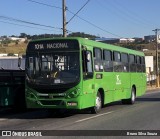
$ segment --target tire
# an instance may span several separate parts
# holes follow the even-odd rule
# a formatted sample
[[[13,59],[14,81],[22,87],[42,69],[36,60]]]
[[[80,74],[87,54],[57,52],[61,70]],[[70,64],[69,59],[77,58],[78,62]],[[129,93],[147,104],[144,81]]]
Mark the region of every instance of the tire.
[[[132,88],[131,93],[131,98],[129,100],[129,104],[134,104],[135,103],[136,95],[135,88]]]
[[[128,99],[124,99],[122,100],[122,104],[134,104],[135,103],[136,95],[135,88],[132,87],[131,93],[131,97]]]
[[[101,95],[98,91],[96,98],[95,102],[96,102],[94,107],[91,108],[91,112],[92,114],[96,114],[99,113],[102,107],[102,100]]]

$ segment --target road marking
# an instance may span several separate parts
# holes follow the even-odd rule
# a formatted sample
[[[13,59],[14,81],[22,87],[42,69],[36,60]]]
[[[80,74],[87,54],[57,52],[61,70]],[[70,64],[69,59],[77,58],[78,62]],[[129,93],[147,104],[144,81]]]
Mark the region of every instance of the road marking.
[[[95,118],[105,115],[107,115],[113,113],[115,111],[110,111],[112,112],[108,112],[106,113],[100,114],[90,117],[79,120],[76,121],[76,123],[81,122]]]

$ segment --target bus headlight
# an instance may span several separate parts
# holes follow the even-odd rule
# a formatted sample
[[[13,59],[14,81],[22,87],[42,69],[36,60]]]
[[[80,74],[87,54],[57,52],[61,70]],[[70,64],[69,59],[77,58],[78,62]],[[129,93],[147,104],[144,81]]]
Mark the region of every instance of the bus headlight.
[[[67,98],[73,98],[77,97],[80,93],[80,89],[76,89],[72,91],[68,93],[67,93],[66,97],[67,95]]]

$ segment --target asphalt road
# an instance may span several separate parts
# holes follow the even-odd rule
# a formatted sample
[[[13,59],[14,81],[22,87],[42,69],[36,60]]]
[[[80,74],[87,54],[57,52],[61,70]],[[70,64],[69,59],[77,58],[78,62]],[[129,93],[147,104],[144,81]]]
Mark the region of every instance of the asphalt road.
[[[146,130],[160,130],[160,90],[156,90],[154,91],[149,91],[144,95],[136,99],[136,103],[133,105],[122,105],[121,102],[117,102],[106,105],[99,114],[91,114],[87,111],[75,111],[67,112],[61,115],[58,115],[54,113],[51,115],[48,111],[44,110],[38,110],[25,112],[23,113],[7,115],[0,115],[0,130],[78,130],[76,131],[83,130],[92,130],[91,132],[94,134],[97,134],[97,130],[111,130],[141,130],[139,131]],[[93,130],[96,130],[95,133]],[[131,136],[132,138],[135,136]],[[151,136],[148,138],[152,138]],[[154,137],[157,138],[159,137]]]

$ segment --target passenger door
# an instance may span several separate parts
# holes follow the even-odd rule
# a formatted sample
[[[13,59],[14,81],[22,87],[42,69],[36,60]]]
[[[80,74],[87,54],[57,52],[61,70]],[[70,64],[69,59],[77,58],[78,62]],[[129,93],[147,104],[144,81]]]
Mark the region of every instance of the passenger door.
[[[83,86],[82,84],[83,88],[82,86],[83,90],[83,97],[82,101],[83,101],[82,105],[84,105],[81,107],[85,108],[86,107],[90,107],[94,105],[94,99],[95,101],[94,97],[95,99],[94,94],[95,96],[94,91],[94,83],[93,72],[94,74],[93,69],[93,67],[92,52],[88,50],[83,50],[82,53],[83,73]]]

